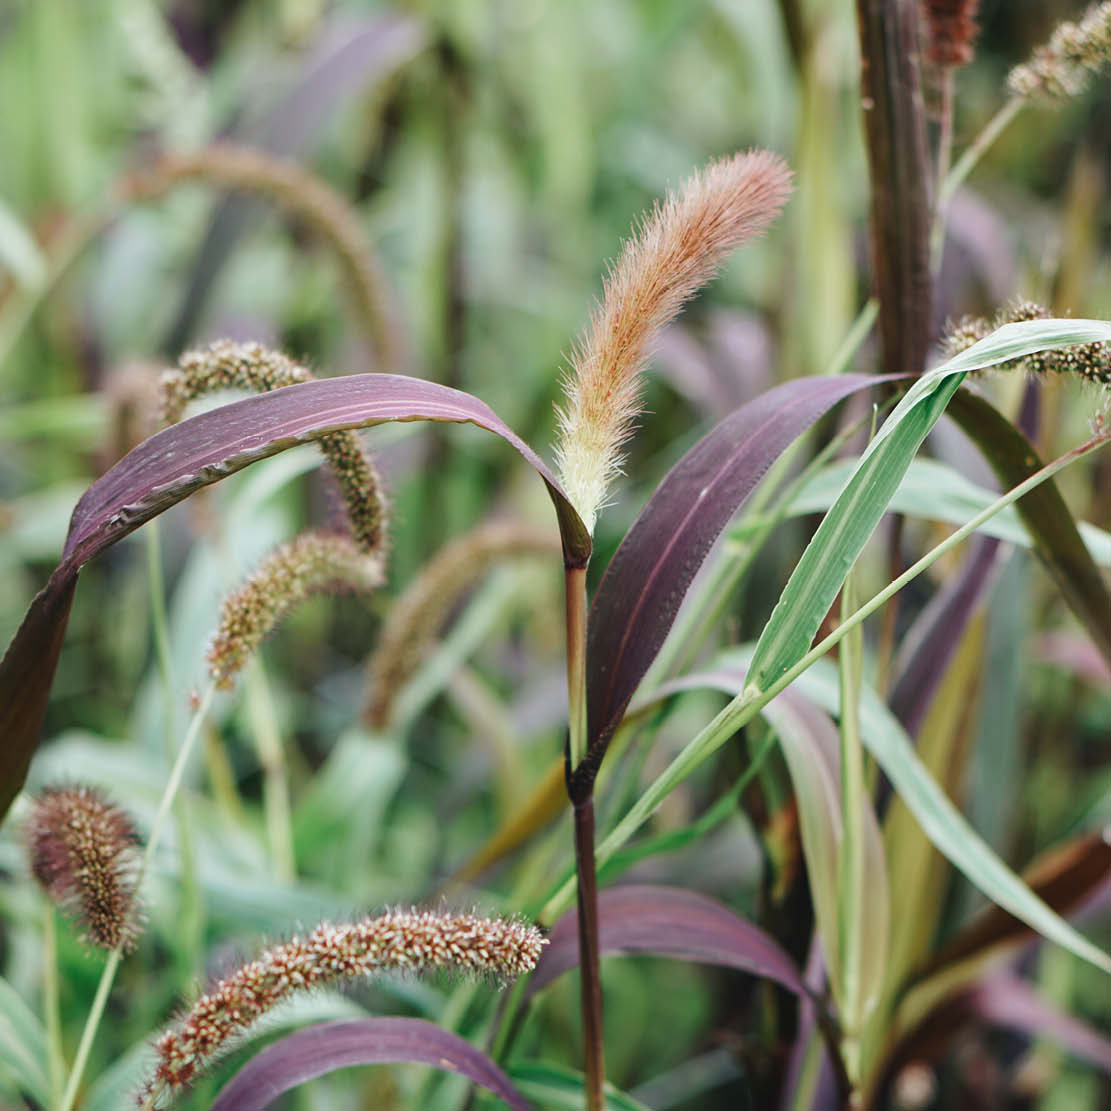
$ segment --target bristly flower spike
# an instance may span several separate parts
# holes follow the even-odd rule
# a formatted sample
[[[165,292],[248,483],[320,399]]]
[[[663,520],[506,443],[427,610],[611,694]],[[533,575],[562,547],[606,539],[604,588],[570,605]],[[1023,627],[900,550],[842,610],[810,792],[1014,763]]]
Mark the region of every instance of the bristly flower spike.
[[[1065,22],[1058,25],[1047,44],[1038,48],[1027,62],[1014,68],[1009,75],[1007,83],[1011,94],[1022,99],[1061,100],[1080,95],[1094,76],[1111,64],[1111,0],[1088,7],[1080,22]]]
[[[131,819],[94,787],[76,785],[46,789],[35,801],[26,828],[26,840],[32,874],[61,909],[80,923],[86,940],[102,949],[131,948],[140,928],[136,902],[138,837]]]
[[[347,925],[321,924],[308,935],[271,948],[214,985],[175,1024],[155,1041],[156,1069],[142,1097],[144,1107],[154,1107],[162,1096],[176,1096],[266,1013],[286,998],[318,988],[385,971],[429,972],[444,969],[489,976],[505,982],[533,969],[547,940],[536,927],[516,919],[490,919],[472,915],[401,909]]]
[[[1037,374],[1063,374],[1082,378],[1098,386],[1111,386],[1111,345],[1102,340],[1038,352],[1000,364],[998,369],[1024,369]],[[966,317],[948,326],[944,340],[945,353],[950,357],[966,349],[1004,324],[1044,319],[1051,315],[1047,309],[1030,300],[1018,299],[998,313],[992,322],[982,318]]]
[[[602,300],[572,355],[572,370],[565,383],[566,402],[559,412],[560,434],[557,450],[561,479],[573,504],[591,532],[610,483],[621,470],[621,446],[631,433],[639,402],[638,378],[657,333],[677,315],[685,302],[713,277],[731,250],[767,229],[791,192],[791,173],[779,157],[763,150],[716,160],[659,204],[642,220],[605,279]]]

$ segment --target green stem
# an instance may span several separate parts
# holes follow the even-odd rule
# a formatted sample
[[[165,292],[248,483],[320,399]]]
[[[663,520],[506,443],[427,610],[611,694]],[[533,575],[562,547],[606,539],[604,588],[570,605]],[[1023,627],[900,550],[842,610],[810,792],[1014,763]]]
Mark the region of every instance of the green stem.
[[[565,570],[566,646],[569,717],[569,749],[571,770],[576,769],[585,757],[587,749],[586,661],[586,568],[569,568]]]
[[[182,780],[187,763],[214,695],[214,688],[209,684],[203,695],[191,721],[166,784],[136,876],[136,892],[138,893],[148,870]],[[94,1039],[98,1030],[122,955],[122,942],[109,953],[83,1032],[60,1106],[60,1111],[72,1111]]]
[[[858,625],[842,642],[840,656],[841,713],[840,717],[842,834],[838,852],[838,935],[842,1024],[842,1053],[850,1083],[856,1087],[860,1080],[860,1035],[865,1018],[861,993],[861,902],[863,898],[863,847],[862,842],[863,808],[869,804],[864,793],[859,703],[863,658],[862,628]],[[854,573],[850,572],[842,591],[841,612],[851,611],[854,603]]]
[[[1015,97],[1007,101],[985,126],[947,174],[939,186],[931,238],[931,253],[934,270],[939,266],[949,205],[954,194],[967,178],[985,153],[1019,113],[1026,104],[1024,99]]]
[[[292,882],[296,874],[291,815],[286,763],[269,687],[263,667],[256,654],[248,668],[246,694],[247,709],[258,757],[264,773],[263,800],[268,841],[276,878],[285,883]]]
[[[983,510],[915,563],[855,612],[843,623],[803,656],[763,692],[754,686],[747,687],[722,710],[679,754],[668,767],[647,789],[596,851],[597,864],[605,864],[613,855],[654,812],[675,786],[689,775],[738,730],[754,718],[763,707],[907,584],[982,526],[985,522],[1072,463],[1096,450],[1111,440],[1111,431],[1101,430],[1085,443],[1046,465]],[[542,922],[551,924],[569,904],[575,893],[574,882],[568,881],[548,901],[539,915]]]
[[[62,1096],[66,1072],[60,1013],[56,913],[52,903],[44,902],[43,909],[44,970],[43,977],[44,1012],[49,1060],[49,1071],[51,1098],[50,1103],[52,1107],[58,1107]]]

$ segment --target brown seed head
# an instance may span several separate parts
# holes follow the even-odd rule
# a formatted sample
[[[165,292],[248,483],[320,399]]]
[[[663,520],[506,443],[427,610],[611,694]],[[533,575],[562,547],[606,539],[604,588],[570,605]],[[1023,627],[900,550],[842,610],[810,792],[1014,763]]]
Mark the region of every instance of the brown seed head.
[[[927,55],[930,61],[941,67],[958,67],[970,62],[974,53],[974,42],[978,29],[975,19],[980,0],[923,0],[929,36]]]
[[[620,445],[630,436],[639,401],[638,377],[658,332],[677,315],[684,303],[717,272],[727,255],[740,244],[764,231],[780,210],[790,192],[790,172],[779,156],[761,150],[717,160],[693,177],[642,220],[605,279],[602,302],[572,354],[573,370],[565,382],[566,404],[559,412],[561,432],[557,450],[562,480],[572,502],[591,531],[609,485],[621,468]]]
[[[136,906],[137,835],[129,817],[93,787],[81,785],[47,789],[36,799],[25,831],[32,874],[65,913],[79,920],[87,940],[103,949],[130,948],[138,933]]]
[[[272,551],[253,574],[224,600],[217,629],[208,654],[210,674],[218,687],[230,690],[235,678],[267,635],[290,610],[310,596],[318,593],[371,592],[382,584],[384,576],[380,556],[364,552],[352,538],[339,534],[308,532]]]
[[[450,914],[415,910],[399,910],[348,925],[321,924],[307,936],[273,947],[222,980],[200,997],[183,1018],[156,1040],[157,1066],[144,1096],[151,1102],[164,1092],[172,1097],[185,1088],[214,1060],[275,1005],[295,994],[385,971],[428,971],[450,969],[508,980],[534,968],[546,941],[537,928],[514,919],[489,919],[470,914]]]

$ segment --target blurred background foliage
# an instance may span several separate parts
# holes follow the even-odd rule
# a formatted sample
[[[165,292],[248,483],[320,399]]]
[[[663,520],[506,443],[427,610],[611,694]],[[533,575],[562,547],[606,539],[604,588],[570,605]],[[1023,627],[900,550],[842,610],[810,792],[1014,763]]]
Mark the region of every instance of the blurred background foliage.
[[[769,237],[739,254],[659,346],[622,489],[599,525],[597,575],[660,475],[719,415],[778,380],[826,371],[868,292],[866,166],[862,144],[854,6],[846,0],[599,0],[430,0],[388,7],[358,0],[0,0],[0,625],[8,637],[56,558],[78,493],[135,441],[125,416],[143,406],[158,369],[186,347],[224,336],[275,344],[325,375],[380,369],[420,375],[478,394],[543,455],[567,352],[634,217],[711,156],[757,145],[783,152],[796,172],[797,193]],[[366,606],[318,599],[298,610],[265,647],[265,663],[221,707],[150,900],[150,939],[126,966],[90,1074],[94,1078],[162,1023],[191,982],[267,936],[368,905],[433,898],[560,752],[564,723],[560,581],[554,567],[528,560],[498,569],[465,602],[406,697],[397,728],[369,737],[358,724],[364,661],[389,602],[446,541],[495,511],[549,522],[542,492],[497,442],[465,430],[403,424],[371,433],[392,500],[390,587]],[[32,784],[76,777],[106,784],[145,823],[162,788],[168,739],[180,735],[220,597],[275,543],[335,508],[301,448],[224,482],[163,519],[157,547],[140,534],[85,570]],[[987,673],[963,799],[977,826],[1016,867],[1072,831],[1111,819],[1109,684],[1040,571],[1022,553],[1011,556],[986,617]],[[1111,317],[1111,83],[1056,111],[1028,109],[992,149],[952,208],[936,318],[988,313],[1019,292],[1074,316]],[[761,1106],[790,1039],[792,1014],[753,981],[666,961],[607,962],[607,1053],[611,1078],[657,1108]],[[219,139],[250,144],[309,167],[350,202],[388,277],[405,351],[403,366],[376,367],[345,299],[338,267],[301,225],[266,203],[191,184],[152,204],[118,206],[114,183],[164,151],[191,151]],[[690,850],[648,862],[639,874],[710,891],[769,924],[801,958],[810,917],[782,768],[774,766],[745,810]],[[978,55],[957,77],[958,151],[1002,103],[1004,74],[1079,5],[983,0]],[[408,1069],[364,1072],[289,1098],[288,1107],[457,1106],[461,1087]],[[2,837],[3,970],[26,1000],[39,993],[38,907],[9,827]],[[313,1006],[426,1015],[476,1037],[490,1013],[484,991],[397,981]],[[1051,1069],[1036,1095],[1041,1108],[1095,1107],[1100,1082],[1084,1069],[974,1031],[958,1051],[996,1069],[1024,1060]],[[524,907],[571,858],[567,828],[453,900]],[[780,529],[724,629],[728,640],[759,630],[797,552],[803,521]],[[529,1028],[524,1051],[574,1065],[580,1060],[577,995],[571,976],[555,986]],[[1054,454],[1080,440],[1097,401],[1063,382],[1045,386],[1041,448]],[[619,769],[630,792],[707,718],[713,700],[687,700],[659,726],[654,747]],[[1053,952],[1042,971],[1060,1003],[1098,1023],[1111,1020],[1105,987]],[[744,756],[730,749],[668,801],[656,828],[687,823],[734,778]],[[1111,527],[1111,467],[1106,456],[1065,476],[1064,491],[1078,517]],[[69,936],[63,938],[63,1017],[68,1041],[78,1034],[99,965]],[[166,578],[173,695],[167,699],[152,639],[152,567]],[[293,857],[283,861],[268,824],[276,775],[289,781]],[[943,936],[977,901],[956,881],[944,889]],[[957,436],[940,429],[933,449],[972,469]],[[1018,386],[1001,380],[990,386],[1013,410]],[[908,616],[928,597],[928,584],[909,595]],[[855,365],[873,369],[876,352],[866,344]],[[265,742],[277,730],[282,765]]]

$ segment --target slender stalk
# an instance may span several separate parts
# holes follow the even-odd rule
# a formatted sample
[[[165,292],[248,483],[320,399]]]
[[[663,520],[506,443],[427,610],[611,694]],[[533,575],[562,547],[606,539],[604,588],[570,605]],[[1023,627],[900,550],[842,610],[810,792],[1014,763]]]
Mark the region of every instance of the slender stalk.
[[[586,663],[586,568],[568,568],[565,572],[565,605],[567,673],[569,711],[569,749],[571,771],[575,770],[586,756],[587,746]]]
[[[286,762],[268,683],[262,664],[256,654],[248,666],[246,695],[248,716],[251,723],[256,752],[263,770],[263,802],[267,835],[275,877],[284,883],[292,882],[296,874]]]
[[[62,1096],[65,1079],[65,1065],[60,1014],[56,912],[54,905],[48,901],[43,902],[43,939],[44,955],[43,978],[44,1012],[49,1064],[50,1102],[52,1107],[58,1106]]]
[[[998,512],[1012,504],[1068,466],[1111,441],[1111,430],[1101,428],[1088,441],[1046,465],[976,515],[916,562],[855,612],[800,659],[764,691],[749,686],[729,703],[678,755],[663,773],[653,782],[596,850],[596,863],[605,864],[655,811],[675,786],[689,775],[740,728],[753,719],[761,709],[907,584],[967,538]],[[568,906],[574,893],[573,883],[569,880],[546,903],[539,917],[542,922],[550,923]]]
[[[953,166],[940,186],[938,197],[938,209],[939,215],[943,214],[956,191],[967,178],[985,153],[1019,113],[1026,104],[1025,100],[1015,97],[1007,101],[985,126]]]
[[[587,1111],[604,1111],[604,1066],[601,986],[599,960],[597,883],[594,847],[595,830],[593,788],[592,783],[585,798],[573,798],[575,855],[577,884],[582,1020],[584,1041]],[[569,719],[568,749],[570,771],[577,769],[587,754],[586,657],[586,568],[567,568],[565,572],[566,596],[566,642]]]
[[[182,780],[187,763],[214,695],[214,686],[208,685],[190,723],[163,792],[136,878],[136,893],[140,889],[151,862]],[[98,1030],[122,955],[122,946],[117,946],[108,956],[83,1032],[60,1106],[60,1111],[72,1111],[94,1039]]]
[[[604,1111],[604,1059],[602,1013],[602,993],[600,977],[599,929],[594,844],[595,834],[593,795],[574,807],[574,829],[577,876],[578,928],[580,959],[581,1005],[584,1043],[587,1111]]]
[[[842,641],[839,661],[840,669],[841,713],[840,717],[842,834],[838,854],[838,936],[841,985],[842,1027],[841,1051],[850,1081],[855,1090],[861,1079],[860,1035],[865,1017],[860,978],[861,958],[860,908],[863,897],[863,854],[862,835],[863,807],[870,805],[864,794],[862,750],[859,713],[859,702],[863,660],[862,630],[859,625]],[[850,573],[842,591],[841,610],[843,615],[850,613],[855,602],[854,573]]]

